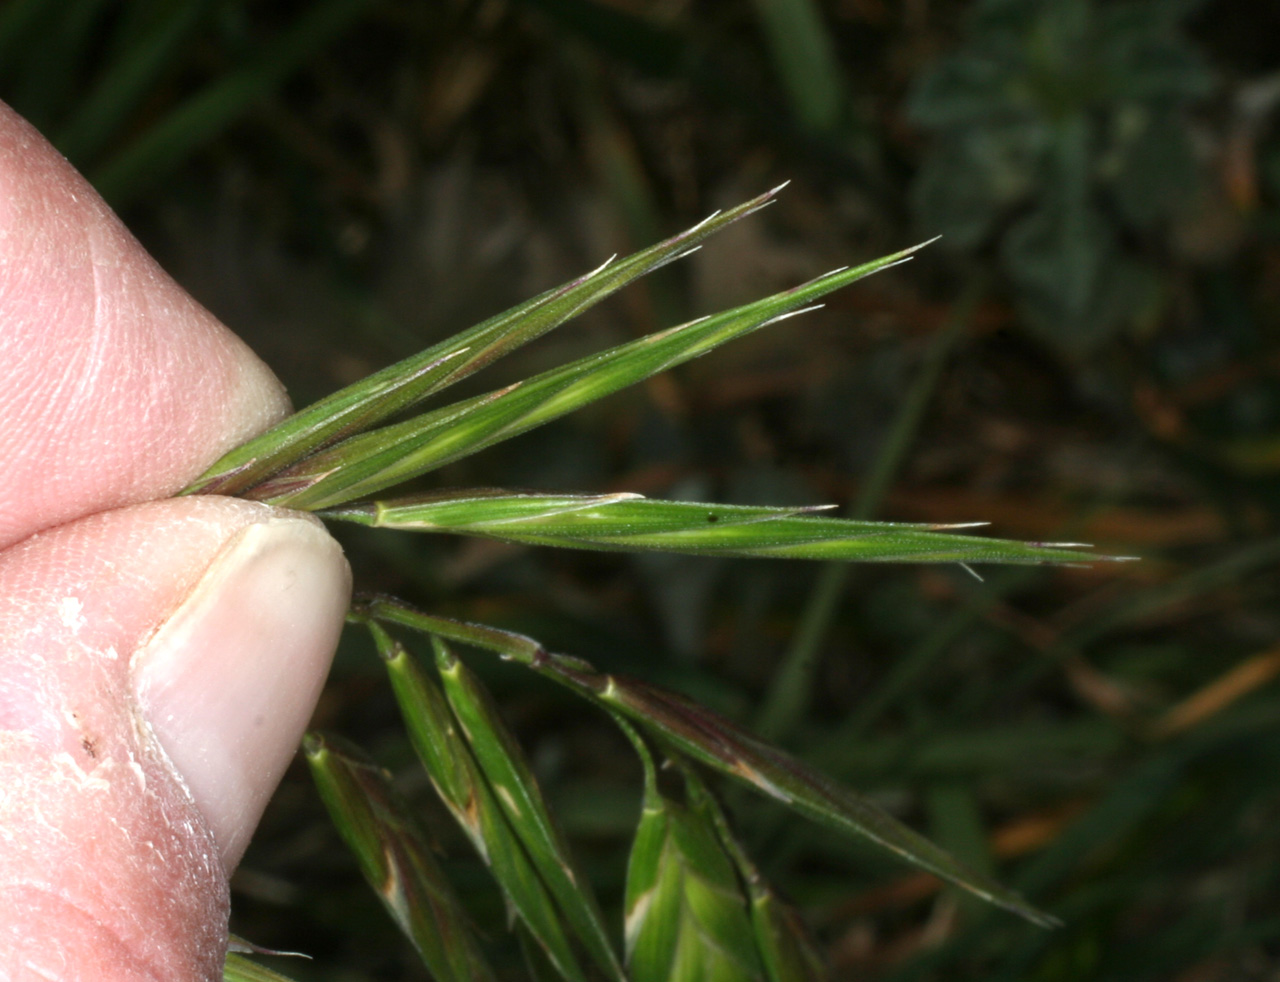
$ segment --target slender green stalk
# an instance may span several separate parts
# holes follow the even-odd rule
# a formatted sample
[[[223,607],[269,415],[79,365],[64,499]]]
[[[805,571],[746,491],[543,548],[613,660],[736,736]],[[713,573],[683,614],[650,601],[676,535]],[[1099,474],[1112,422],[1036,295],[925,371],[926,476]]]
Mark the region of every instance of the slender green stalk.
[[[1010,570],[1003,572],[981,587],[892,664],[887,673],[858,705],[836,731],[842,740],[855,740],[860,738],[921,679],[932,665],[970,630],[972,624],[1004,596],[1026,583],[1029,577],[1028,570]]]
[[[844,85],[832,42],[823,20],[822,12],[815,0],[754,0],[754,6],[773,59],[775,72],[780,76],[796,115],[806,129],[816,132],[829,132],[836,128],[845,100]]]

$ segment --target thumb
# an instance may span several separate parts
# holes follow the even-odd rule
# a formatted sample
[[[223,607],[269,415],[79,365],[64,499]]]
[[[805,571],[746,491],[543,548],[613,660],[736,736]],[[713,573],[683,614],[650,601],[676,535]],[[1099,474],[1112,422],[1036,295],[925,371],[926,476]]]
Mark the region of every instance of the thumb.
[[[41,533],[0,554],[0,801],[0,979],[220,979],[226,940],[227,874],[239,859],[262,809],[297,745],[326,673],[349,595],[349,571],[337,545],[312,518],[243,501],[208,497],[155,502],[103,513]]]

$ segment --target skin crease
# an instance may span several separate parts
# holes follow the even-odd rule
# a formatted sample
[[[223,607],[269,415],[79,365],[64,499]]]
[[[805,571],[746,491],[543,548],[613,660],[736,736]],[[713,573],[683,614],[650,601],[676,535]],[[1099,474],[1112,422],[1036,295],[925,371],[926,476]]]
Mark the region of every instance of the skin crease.
[[[337,545],[310,519],[247,502],[211,497],[166,500],[228,449],[282,417],[289,407],[279,383],[247,348],[160,270],[77,173],[24,121],[0,104],[0,462],[0,806],[0,980],[211,980],[219,978],[226,943],[227,881],[272,789],[291,757],[327,670],[349,592],[349,573]]]

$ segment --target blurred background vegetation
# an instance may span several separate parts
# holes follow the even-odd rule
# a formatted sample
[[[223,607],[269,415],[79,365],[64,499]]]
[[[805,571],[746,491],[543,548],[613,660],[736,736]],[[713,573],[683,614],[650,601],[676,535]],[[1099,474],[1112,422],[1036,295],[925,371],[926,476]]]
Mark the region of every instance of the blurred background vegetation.
[[[174,276],[262,353],[300,405],[535,293],[790,178],[781,202],[476,380],[475,390],[943,233],[916,262],[853,287],[813,313],[446,471],[445,482],[774,503],[841,502],[847,513],[902,520],[990,520],[1000,536],[1090,541],[1143,562],[1087,569],[995,571],[982,583],[952,568],[878,567],[835,572],[810,564],[576,554],[382,533],[342,533],[361,582],[443,612],[532,633],[552,647],[688,692],[866,792],[980,868],[991,869],[1068,923],[1050,933],[937,888],[935,882],[756,800],[727,796],[737,829],[767,874],[798,905],[839,979],[1274,980],[1280,977],[1280,264],[1280,10],[1271,0],[762,0],[700,4],[682,0],[186,0],[11,0],[0,6],[0,93],[81,167]],[[234,930],[261,944],[315,955],[280,967],[304,980],[424,978],[328,825],[302,767],[286,780],[235,882]],[[472,658],[495,690],[608,901],[617,902],[640,795],[640,767],[611,724],[518,670]],[[358,637],[341,651],[317,721],[370,747],[427,812],[449,866],[506,965],[499,896],[433,802],[407,747],[377,658]]]

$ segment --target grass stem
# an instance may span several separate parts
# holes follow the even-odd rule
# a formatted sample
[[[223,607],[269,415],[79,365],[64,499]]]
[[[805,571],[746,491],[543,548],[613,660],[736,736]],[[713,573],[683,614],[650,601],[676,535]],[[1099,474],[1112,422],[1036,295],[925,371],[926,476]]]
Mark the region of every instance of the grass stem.
[[[789,733],[807,712],[822,645],[829,634],[851,573],[848,563],[825,563],[806,604],[796,634],[769,688],[769,695],[753,728],[765,739],[776,740]],[[851,517],[867,521],[878,511],[914,440],[944,367],[956,343],[969,324],[987,288],[984,277],[976,277],[957,301],[946,324],[931,341],[919,372],[890,429],[858,495]]]

